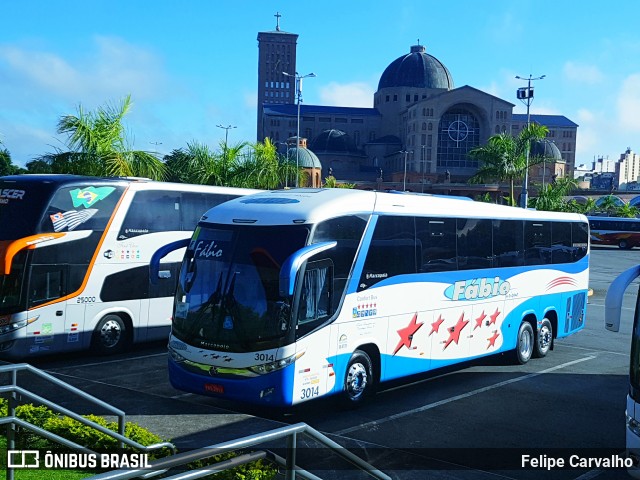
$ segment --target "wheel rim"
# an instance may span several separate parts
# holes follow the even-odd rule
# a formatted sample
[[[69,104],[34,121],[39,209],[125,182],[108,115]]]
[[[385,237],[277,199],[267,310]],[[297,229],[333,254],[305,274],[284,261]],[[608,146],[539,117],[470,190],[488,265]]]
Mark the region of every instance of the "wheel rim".
[[[367,371],[364,365],[360,363],[353,363],[350,367],[347,373],[346,388],[348,397],[354,400],[359,399],[364,393],[368,384],[368,376]]]
[[[523,359],[527,359],[531,355],[532,349],[532,337],[531,332],[527,329],[523,329],[520,336],[520,349],[519,347],[520,354]]]
[[[625,240],[621,240],[619,243],[619,248],[623,249],[627,248],[627,242]]]
[[[100,330],[100,339],[101,343],[104,347],[111,348],[117,345],[120,340],[122,335],[122,331],[121,326],[119,322],[115,320],[108,320],[103,325]]]
[[[549,349],[551,342],[551,331],[548,325],[543,325],[540,330],[539,335],[539,344],[541,351],[545,352]]]

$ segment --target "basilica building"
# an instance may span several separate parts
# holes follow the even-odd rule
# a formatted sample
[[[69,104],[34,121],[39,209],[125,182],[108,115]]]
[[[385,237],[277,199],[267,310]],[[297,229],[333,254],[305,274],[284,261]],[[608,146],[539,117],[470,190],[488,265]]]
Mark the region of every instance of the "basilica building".
[[[279,21],[275,30],[258,33],[258,99],[257,140],[262,141],[268,137],[284,152],[298,147],[304,138],[308,147],[319,159],[324,177],[329,170],[339,181],[402,181],[411,185],[412,189],[444,183],[463,183],[478,170],[478,163],[466,155],[472,148],[485,144],[490,136],[504,131],[516,135],[527,123],[526,115],[512,113],[515,104],[468,85],[456,87],[451,73],[440,60],[428,52],[424,45],[414,45],[384,68],[370,108],[340,107],[296,103],[296,48],[298,35],[281,31]],[[561,115],[531,115],[530,120],[549,127],[549,137],[537,148],[554,156],[555,162],[530,169],[530,182],[549,181],[558,176],[572,176],[574,167],[577,124]],[[298,106],[300,120],[298,137]]]

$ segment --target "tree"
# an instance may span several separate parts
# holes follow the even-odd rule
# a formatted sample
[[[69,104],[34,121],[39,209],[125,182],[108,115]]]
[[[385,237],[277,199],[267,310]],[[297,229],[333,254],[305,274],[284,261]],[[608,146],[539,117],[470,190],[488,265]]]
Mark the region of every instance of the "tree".
[[[515,181],[523,178],[527,169],[527,153],[530,148],[531,141],[545,138],[548,131],[547,127],[533,123],[519,131],[519,135],[515,137],[506,133],[497,134],[489,138],[487,145],[475,147],[468,154],[470,158],[478,160],[480,164],[478,171],[469,179],[469,183],[483,183],[487,181],[507,181],[510,185],[510,194],[509,203],[515,206],[514,185]],[[531,157],[528,163],[529,167],[548,160],[544,157]]]
[[[132,104],[130,96],[126,96],[119,105],[107,105],[99,108],[93,112],[85,112],[81,104],[76,115],[67,115],[60,118],[57,127],[58,134],[66,134],[68,151],[58,150],[54,153],[49,153],[37,159],[51,164],[53,173],[68,173],[103,176],[139,176],[162,180],[165,174],[165,166],[155,154],[148,152],[131,149],[128,144],[123,119],[130,109]]]
[[[10,153],[5,147],[4,149],[2,142],[0,142],[0,176],[20,174],[21,173],[25,173],[27,171],[13,164]]]
[[[637,217],[640,213],[637,207],[629,205],[628,203],[624,203],[623,205],[618,207],[616,211],[616,216],[629,218],[633,218]]]
[[[607,216],[615,216],[615,213],[621,205],[620,204],[620,200],[616,197],[612,195],[607,195],[598,200],[596,208],[598,211],[606,213]]]
[[[248,188],[271,189],[276,189],[287,185],[289,178],[294,182],[297,173],[300,182],[301,169],[296,172],[296,167],[278,154],[275,144],[274,145],[268,137],[262,142],[258,142],[249,145],[250,149],[244,158],[242,162],[237,165],[233,178],[235,186]]]
[[[553,183],[547,184],[544,188],[540,187],[539,193],[536,198],[531,199],[531,205],[538,210],[553,211],[568,211],[570,208],[565,198],[571,191],[577,187],[577,181],[571,178],[566,177],[564,178],[559,178]]]

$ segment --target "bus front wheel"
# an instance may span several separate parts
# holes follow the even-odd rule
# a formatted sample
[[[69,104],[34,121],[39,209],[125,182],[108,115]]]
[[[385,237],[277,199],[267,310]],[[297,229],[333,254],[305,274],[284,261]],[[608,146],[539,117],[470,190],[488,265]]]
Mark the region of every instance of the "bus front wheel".
[[[525,321],[520,326],[518,331],[516,348],[515,353],[515,358],[518,364],[526,364],[532,356],[534,348],[534,334],[533,329],[530,323]]]
[[[535,345],[535,349],[534,353],[537,358],[541,358],[547,355],[551,347],[553,340],[553,334],[551,322],[546,318],[544,318],[539,326],[536,338]]]
[[[350,360],[346,372],[344,386],[344,395],[345,405],[353,407],[360,405],[369,397],[373,390],[374,386],[374,382],[372,362],[369,356],[366,352],[360,350],[356,350]]]
[[[625,239],[623,239],[619,241],[618,245],[620,249],[630,249],[634,246]]]
[[[124,350],[126,343],[127,329],[124,321],[120,316],[113,314],[109,314],[102,318],[94,331],[92,342],[93,349],[98,353],[103,355],[119,353]]]

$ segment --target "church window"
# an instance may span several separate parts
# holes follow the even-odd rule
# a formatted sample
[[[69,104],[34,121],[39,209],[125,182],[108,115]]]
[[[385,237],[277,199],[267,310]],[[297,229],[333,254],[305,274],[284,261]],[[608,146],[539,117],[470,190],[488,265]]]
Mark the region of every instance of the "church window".
[[[496,125],[495,129],[495,133],[498,134],[500,133],[500,130],[499,125]]]
[[[398,101],[398,96],[396,93],[393,97],[393,101],[395,102]]]
[[[422,111],[422,115],[425,116],[426,116],[426,108],[423,108]]]
[[[428,147],[432,147],[432,143],[433,135],[432,136],[431,134],[427,136],[427,145]]]
[[[414,95],[414,102],[417,101],[418,101],[418,95],[416,95],[418,94]]]
[[[354,137],[354,141],[357,147],[358,146],[360,145],[360,131],[357,130],[353,132]]]
[[[431,131],[432,131],[433,127],[433,123],[432,125],[431,121],[428,125],[428,130]]]
[[[407,102],[410,102],[410,94],[407,94],[405,98],[406,103]]]
[[[423,122],[422,125],[422,130],[426,130],[427,129],[427,125],[426,122]]]
[[[437,167],[442,168],[473,169],[478,169],[478,161],[468,157],[467,153],[473,148],[477,147],[480,143],[480,125],[478,120],[474,114],[466,108],[462,106],[449,108],[442,116],[438,125],[437,149]]]
[[[386,95],[386,100],[384,101],[389,102],[390,100],[390,96],[388,95]]]

